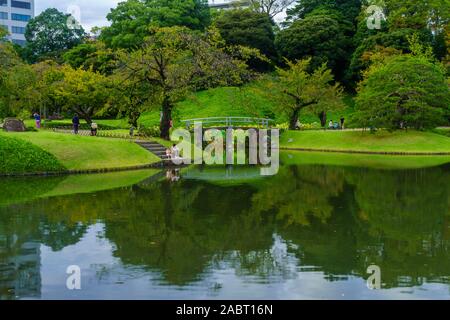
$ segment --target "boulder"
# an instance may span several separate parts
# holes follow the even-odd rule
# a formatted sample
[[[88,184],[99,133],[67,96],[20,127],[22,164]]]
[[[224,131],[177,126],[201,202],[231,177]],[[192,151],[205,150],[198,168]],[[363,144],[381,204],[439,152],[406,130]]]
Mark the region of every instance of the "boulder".
[[[27,130],[23,121],[15,118],[6,118],[4,121],[3,126],[3,130],[10,132],[23,132]]]

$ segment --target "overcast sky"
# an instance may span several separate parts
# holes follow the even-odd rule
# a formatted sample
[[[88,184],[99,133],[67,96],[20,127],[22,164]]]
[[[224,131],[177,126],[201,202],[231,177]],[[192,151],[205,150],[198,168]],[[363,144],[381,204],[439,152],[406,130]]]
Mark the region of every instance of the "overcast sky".
[[[67,13],[73,13],[70,9],[74,6],[78,6],[80,10],[80,17],[81,23],[86,31],[90,32],[93,26],[100,26],[98,27],[109,25],[106,16],[110,11],[110,9],[116,7],[118,3],[125,0],[35,0],[36,16],[46,9],[51,7],[56,8],[62,12]],[[284,14],[280,14],[276,20],[280,21],[284,16]],[[216,2],[227,2],[223,0],[216,0]],[[76,14],[74,14],[75,18],[79,19]]]
[[[86,31],[90,31],[93,26],[104,26],[108,24],[106,16],[110,11],[110,9],[116,7],[119,2],[124,0],[35,0],[36,14],[37,15],[46,9],[51,7],[56,8],[62,12],[66,13],[71,6],[77,6],[80,8],[81,22]]]

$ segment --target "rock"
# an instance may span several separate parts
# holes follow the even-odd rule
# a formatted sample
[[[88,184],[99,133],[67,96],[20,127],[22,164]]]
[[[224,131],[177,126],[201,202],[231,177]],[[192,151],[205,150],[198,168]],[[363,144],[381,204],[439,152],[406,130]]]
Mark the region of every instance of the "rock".
[[[15,118],[6,118],[4,121],[3,126],[3,130],[10,132],[23,132],[27,130],[23,121]]]

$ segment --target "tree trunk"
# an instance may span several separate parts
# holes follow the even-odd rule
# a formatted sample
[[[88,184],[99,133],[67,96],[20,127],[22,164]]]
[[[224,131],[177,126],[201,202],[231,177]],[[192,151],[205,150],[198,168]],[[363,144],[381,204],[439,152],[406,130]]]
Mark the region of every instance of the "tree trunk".
[[[290,130],[296,130],[296,124],[299,118],[300,108],[295,108],[290,118]]]
[[[170,101],[169,97],[165,97],[163,101],[162,108],[162,118],[160,124],[160,137],[166,140],[170,140],[170,127],[172,115],[172,105]]]
[[[320,112],[318,116],[319,116],[320,122],[322,127],[325,127],[326,125],[327,120],[327,116],[325,111],[321,111],[323,112]]]

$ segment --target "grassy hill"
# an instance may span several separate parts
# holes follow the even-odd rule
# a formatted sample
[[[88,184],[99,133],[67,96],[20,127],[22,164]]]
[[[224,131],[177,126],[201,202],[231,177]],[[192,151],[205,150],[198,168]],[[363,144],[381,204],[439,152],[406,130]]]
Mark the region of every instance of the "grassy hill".
[[[277,107],[274,101],[262,95],[255,84],[242,87],[221,87],[195,93],[191,95],[185,100],[179,103],[176,108],[173,115],[175,126],[181,125],[180,120],[186,119],[231,116],[245,116],[269,118],[273,119],[278,123],[283,123],[289,121],[286,117],[276,111]],[[151,127],[159,125],[160,115],[160,111],[150,111],[140,115],[139,124],[145,127]],[[327,115],[330,120],[338,121],[342,115],[348,119],[353,109],[353,100],[348,96],[344,98],[348,108],[339,112],[331,112]],[[319,122],[318,116],[307,112],[302,112],[301,117],[301,123],[310,123]]]
[[[136,144],[125,140],[94,137],[89,137],[55,133],[51,132],[40,131],[38,132],[14,133],[0,133],[1,138],[6,140],[11,137],[17,138],[13,141],[20,141],[26,147],[20,148],[21,152],[27,152],[27,149],[33,150],[34,145],[46,151],[46,154],[51,155],[67,169],[79,170],[94,169],[117,168],[149,164],[159,161],[159,158],[145,150]],[[27,167],[25,172],[34,172],[33,167]],[[61,167],[54,166],[55,171]],[[43,161],[35,161],[37,165]],[[8,160],[12,157],[7,156]]]
[[[19,139],[3,135],[0,135],[0,174],[22,173],[29,172],[42,172],[63,170],[64,166],[58,160],[55,156],[41,148],[29,142]]]

